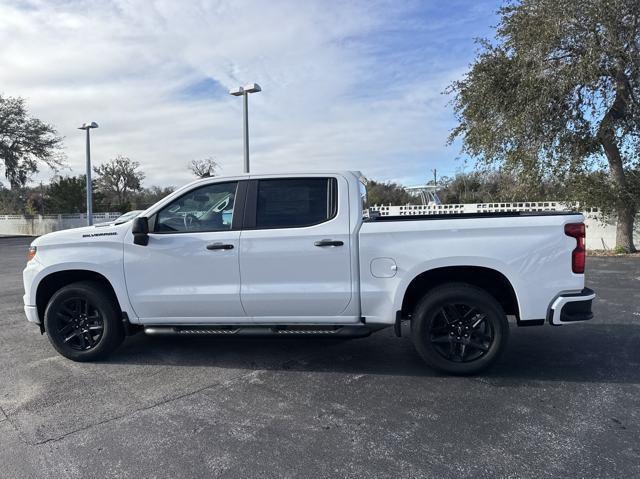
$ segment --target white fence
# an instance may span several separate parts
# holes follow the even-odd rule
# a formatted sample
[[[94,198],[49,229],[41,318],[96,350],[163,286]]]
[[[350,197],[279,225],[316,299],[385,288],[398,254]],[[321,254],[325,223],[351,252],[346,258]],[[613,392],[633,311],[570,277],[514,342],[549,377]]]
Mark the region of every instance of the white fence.
[[[384,216],[389,215],[396,216],[417,215],[440,214],[477,213],[512,212],[522,211],[529,212],[554,211],[568,211],[580,209],[578,204],[565,203],[554,201],[548,201],[544,202],[522,202],[500,203],[446,204],[437,205],[433,204],[425,205],[413,205],[409,204],[396,206],[392,205],[376,205],[370,208],[370,210],[377,211]],[[589,208],[586,213],[596,213],[599,211],[595,208]]]
[[[468,204],[422,205],[403,205],[399,206],[389,205],[376,205],[368,209],[373,212],[378,212],[383,216],[402,216],[444,214],[477,213],[526,211],[530,212],[553,211],[563,211],[579,209],[577,204],[570,204],[553,201],[545,202],[482,203]],[[598,217],[596,208],[590,208],[582,212],[585,216],[585,223],[587,230],[586,245],[587,249],[614,249],[616,236],[616,221],[604,222]],[[636,224],[636,230],[634,236],[635,243],[640,245],[640,216]]]
[[[55,215],[36,215],[32,216],[12,215],[0,215],[0,234],[7,235],[27,235],[38,236],[54,231],[80,227],[87,225],[87,221],[86,214],[59,214]],[[112,221],[119,217],[122,213],[97,213],[93,215],[94,223],[98,223]]]

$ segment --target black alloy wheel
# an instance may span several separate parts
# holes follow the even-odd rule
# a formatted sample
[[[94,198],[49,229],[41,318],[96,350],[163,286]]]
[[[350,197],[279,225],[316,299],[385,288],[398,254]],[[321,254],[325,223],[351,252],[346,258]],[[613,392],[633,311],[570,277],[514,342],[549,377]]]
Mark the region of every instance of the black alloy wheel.
[[[494,329],[492,323],[487,320],[487,314],[474,305],[462,303],[448,303],[443,305],[430,323],[429,338],[434,345],[436,351],[445,359],[456,362],[468,362],[477,360],[489,351],[495,337]]]
[[[53,347],[62,355],[75,361],[90,361],[104,358],[118,347],[124,339],[124,331],[119,307],[108,285],[93,281],[83,281],[64,286],[53,294],[46,307],[44,318],[45,330]]]
[[[475,374],[487,368],[497,360],[505,348],[508,340],[509,327],[507,319],[500,303],[488,292],[478,287],[463,283],[451,283],[431,289],[418,303],[412,316],[412,338],[417,351],[427,364],[432,367],[451,374],[460,375]]]
[[[55,314],[55,334],[65,343],[74,350],[85,351],[92,349],[97,345],[102,337],[104,329],[104,321],[99,311],[94,304],[86,298],[80,297],[73,297],[65,300]]]

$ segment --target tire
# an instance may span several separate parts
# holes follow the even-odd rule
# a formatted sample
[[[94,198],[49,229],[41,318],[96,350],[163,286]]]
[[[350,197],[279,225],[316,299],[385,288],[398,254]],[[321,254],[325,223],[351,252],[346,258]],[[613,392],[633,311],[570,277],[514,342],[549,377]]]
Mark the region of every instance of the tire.
[[[105,292],[104,286],[96,282],[84,281],[67,285],[56,292],[51,298],[46,308],[44,320],[46,332],[53,347],[63,356],[74,361],[82,362],[103,359],[115,350],[122,342],[124,338],[124,331],[115,302],[111,295]]]
[[[509,327],[505,313],[496,299],[481,288],[462,283],[452,283],[435,288],[427,293],[417,305],[413,314],[411,326],[413,342],[419,354],[428,365],[443,372],[455,375],[469,375],[477,373],[487,368],[497,360],[506,347],[508,341]]]

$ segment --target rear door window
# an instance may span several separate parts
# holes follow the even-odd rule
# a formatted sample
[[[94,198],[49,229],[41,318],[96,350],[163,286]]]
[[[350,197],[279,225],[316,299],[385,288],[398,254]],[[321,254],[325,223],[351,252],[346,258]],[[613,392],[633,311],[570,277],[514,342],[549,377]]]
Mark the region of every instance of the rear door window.
[[[322,223],[331,219],[335,216],[337,207],[337,183],[335,178],[290,178],[288,179],[273,179],[259,180],[258,183],[255,227],[259,229],[278,228],[290,228],[310,226]]]

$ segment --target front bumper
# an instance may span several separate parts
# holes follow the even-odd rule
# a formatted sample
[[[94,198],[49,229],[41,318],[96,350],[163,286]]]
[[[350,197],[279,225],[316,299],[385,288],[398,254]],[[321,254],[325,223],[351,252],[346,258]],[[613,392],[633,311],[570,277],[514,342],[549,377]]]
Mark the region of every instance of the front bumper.
[[[593,318],[593,314],[591,308],[592,302],[596,295],[594,291],[588,288],[584,288],[580,293],[565,294],[556,298],[551,305],[548,316],[548,320],[550,324],[555,325],[569,324],[589,320]]]

